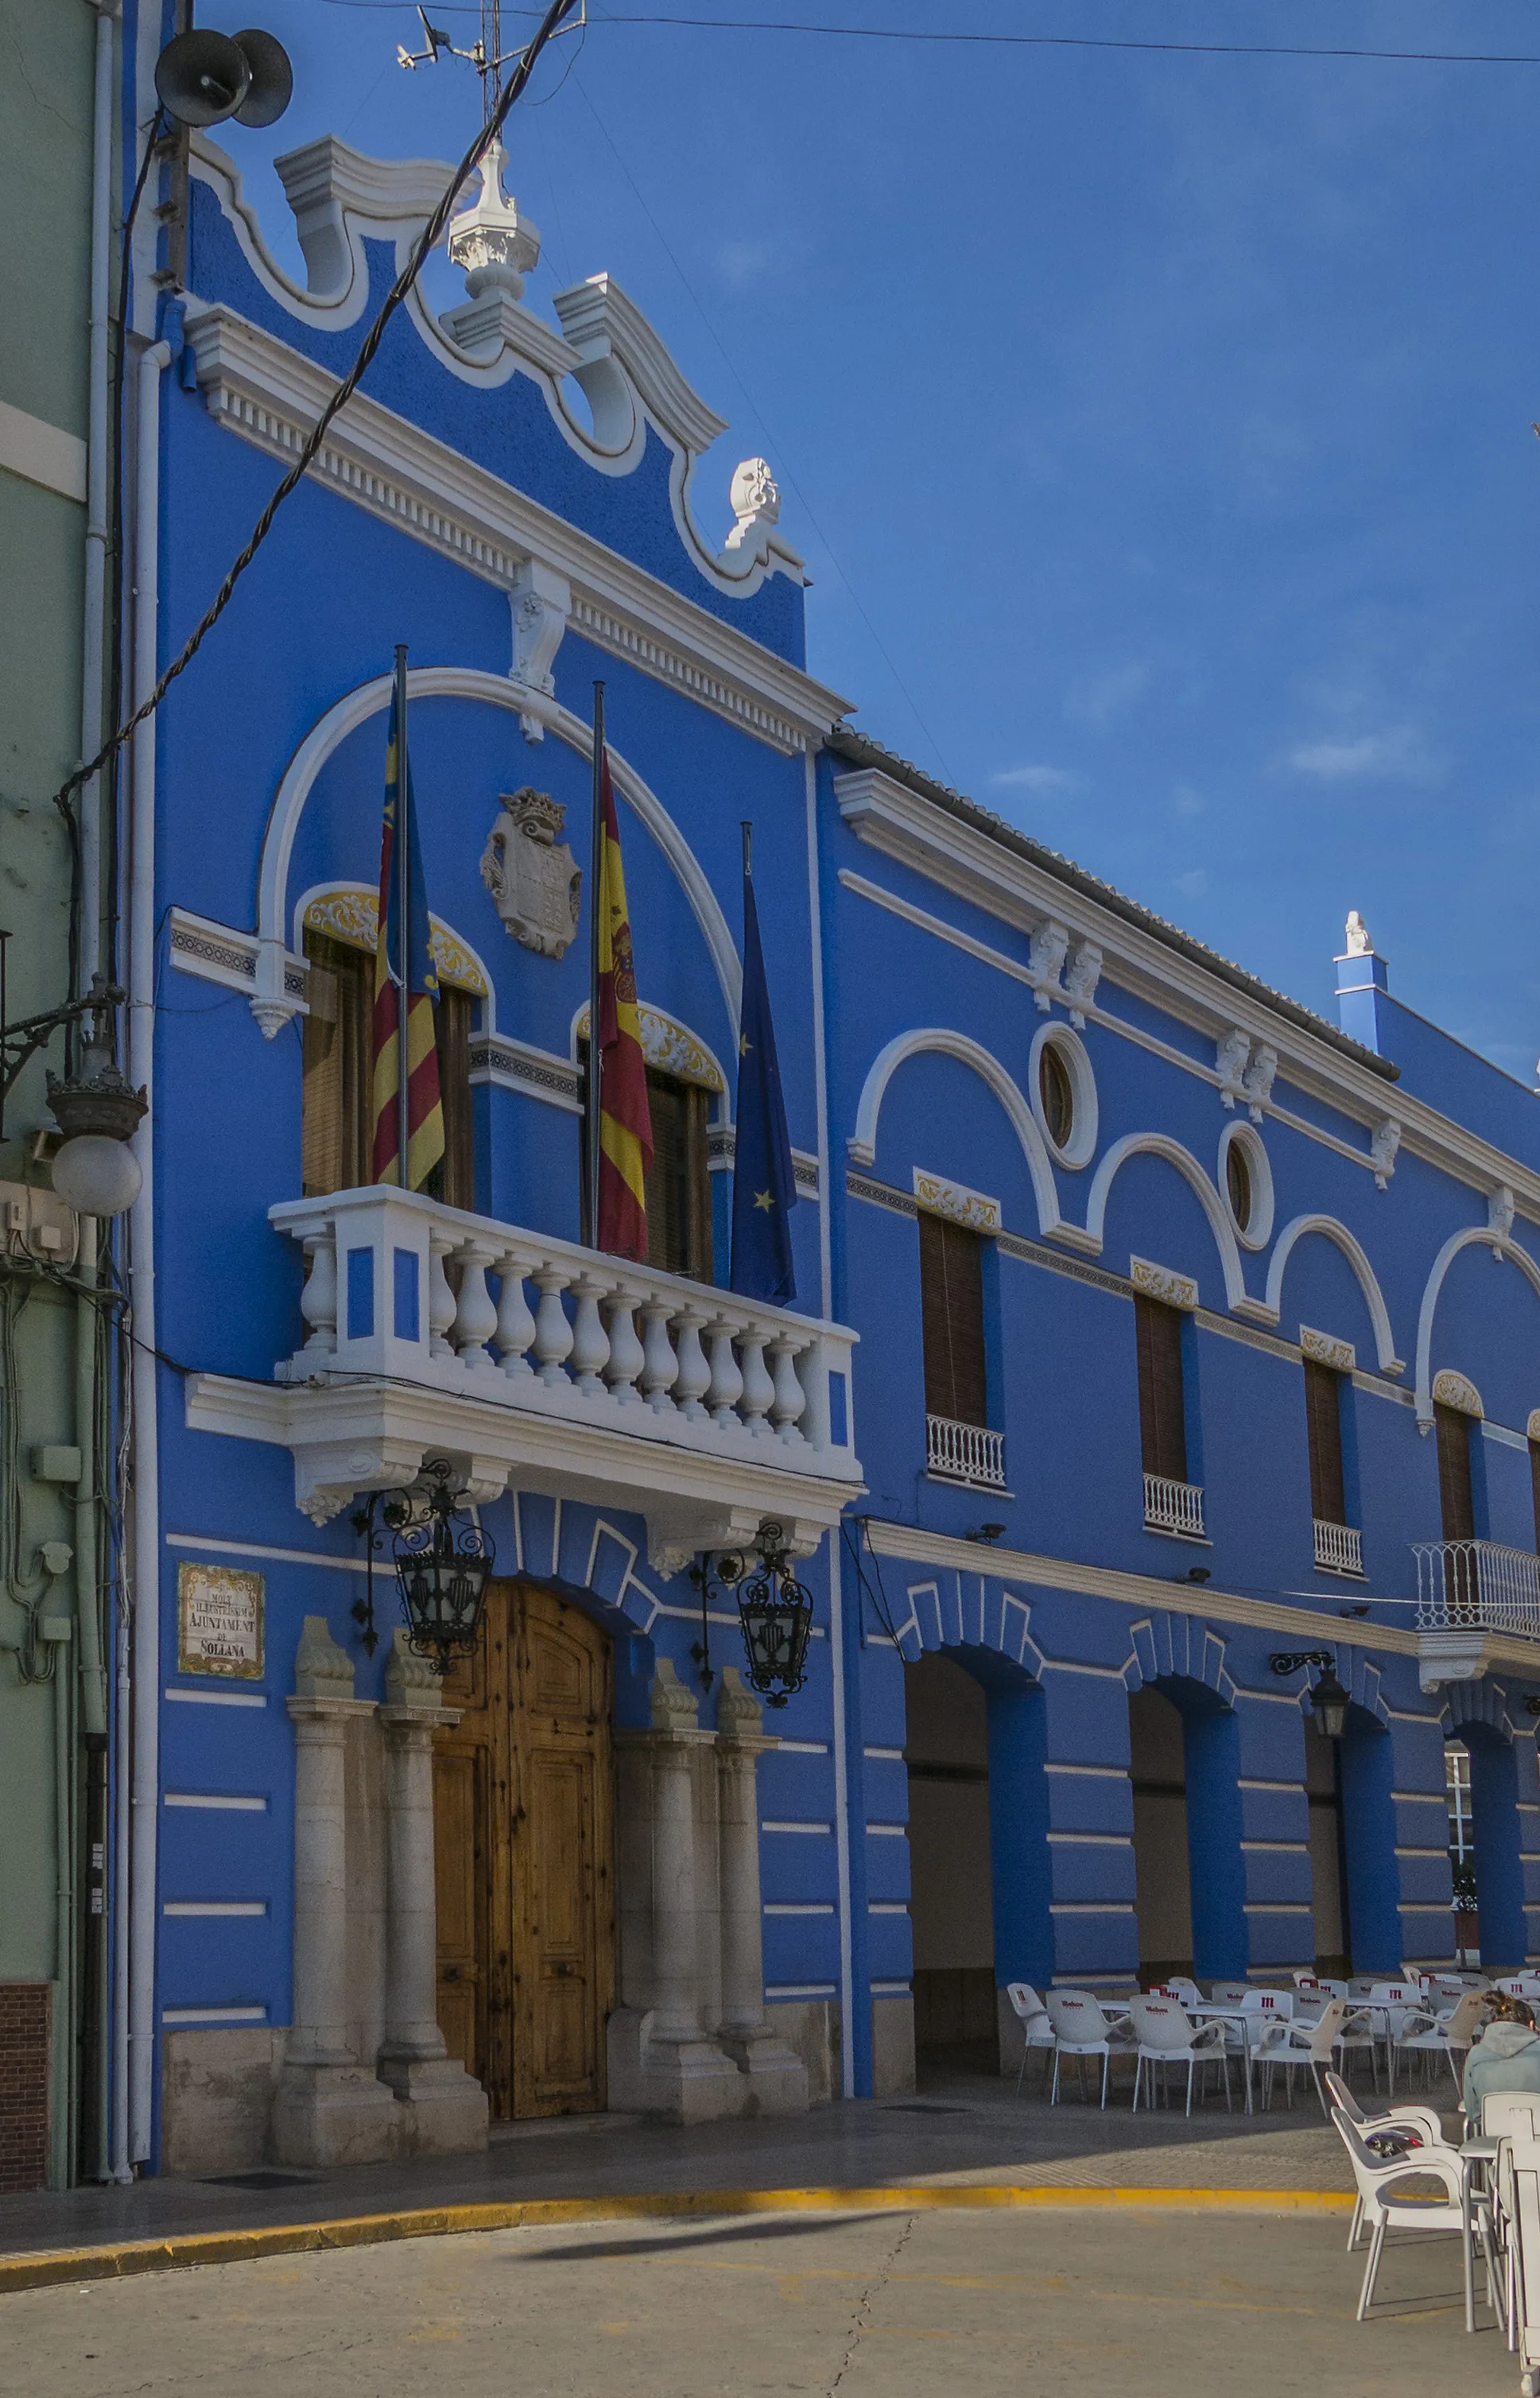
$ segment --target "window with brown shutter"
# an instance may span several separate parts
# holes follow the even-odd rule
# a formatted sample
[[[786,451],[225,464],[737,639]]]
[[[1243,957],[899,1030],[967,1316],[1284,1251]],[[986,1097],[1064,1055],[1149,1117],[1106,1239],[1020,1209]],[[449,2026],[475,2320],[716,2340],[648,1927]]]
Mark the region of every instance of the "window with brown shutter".
[[[1182,1312],[1137,1294],[1135,1300],[1142,1472],[1184,1484],[1187,1480],[1187,1470],[1182,1361]]]
[[[1343,1527],[1347,1523],[1341,1420],[1341,1378],[1337,1372],[1308,1357],[1304,1360],[1312,1509],[1316,1520]]]
[[[469,1211],[475,1207],[474,1142],[472,1103],[469,1078],[469,1049],[475,1002],[467,991],[444,986],[435,1012],[445,1150],[436,1179],[436,1194],[447,1205]]]
[[[981,1237],[947,1219],[922,1210],[919,1216],[922,1314],[925,1407],[927,1414],[981,1427],[988,1425],[986,1384]]]
[[[1446,1542],[1472,1540],[1475,1536],[1474,1505],[1470,1445],[1472,1421],[1462,1412],[1437,1402],[1434,1408],[1443,1538]]]
[[[307,1013],[303,1027],[302,1176],[304,1197],[366,1185],[371,1180],[369,1112],[371,1070],[372,959],[368,953],[306,929],[304,947],[309,968],[306,980]]]
[[[1540,1442],[1532,1437],[1528,1442],[1533,1500],[1536,1551],[1540,1553]]]
[[[713,1278],[710,1188],[707,1158],[709,1093],[704,1089],[649,1068],[646,1080],[655,1155],[645,1180],[648,1264],[709,1284]]]

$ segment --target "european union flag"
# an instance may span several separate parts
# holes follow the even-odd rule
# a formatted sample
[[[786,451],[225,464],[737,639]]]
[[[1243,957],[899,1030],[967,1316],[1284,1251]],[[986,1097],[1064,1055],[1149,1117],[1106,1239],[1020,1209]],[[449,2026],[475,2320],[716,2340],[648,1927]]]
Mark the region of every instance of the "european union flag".
[[[789,1215],[796,1192],[749,856],[746,826],[743,900],[744,947],[738,1064],[730,1288],[740,1295],[773,1303],[790,1304],[796,1297]]]

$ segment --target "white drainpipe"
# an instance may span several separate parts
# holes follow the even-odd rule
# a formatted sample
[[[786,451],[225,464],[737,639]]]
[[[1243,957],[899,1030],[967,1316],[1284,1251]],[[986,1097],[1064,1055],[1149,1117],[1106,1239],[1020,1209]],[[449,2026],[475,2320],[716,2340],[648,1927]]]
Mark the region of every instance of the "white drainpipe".
[[[118,0],[97,0],[93,120],[89,312],[87,526],[84,566],[81,744],[82,761],[94,757],[102,736],[106,563],[109,534],[109,321],[111,299],[113,162],[115,98],[115,25]],[[80,812],[81,894],[79,941],[79,988],[85,991],[99,965],[101,900],[101,776],[96,775],[83,788]]]
[[[151,716],[133,735],[129,883],[129,1079],[152,1102],[133,1139],[143,1182],[129,1217],[129,1291],[132,1313],[133,1537],[131,1675],[132,1740],[128,2050],[128,2163],[142,2163],[151,2153],[154,2079],[158,1773],[159,1610],[158,1459],[156,1397],[154,1187],[154,1053],[155,961],[155,823],[156,721]],[[159,446],[161,376],[172,354],[161,341],[143,352],[138,367],[132,705],[136,708],[154,688],[157,674]]]

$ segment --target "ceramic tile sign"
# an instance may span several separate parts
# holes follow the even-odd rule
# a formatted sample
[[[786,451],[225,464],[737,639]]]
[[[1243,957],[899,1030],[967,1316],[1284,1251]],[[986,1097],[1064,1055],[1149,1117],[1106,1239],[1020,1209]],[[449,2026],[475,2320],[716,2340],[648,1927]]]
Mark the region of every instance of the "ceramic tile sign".
[[[261,1679],[264,1664],[264,1576],[254,1571],[184,1562],[178,1568],[178,1672],[183,1674]]]

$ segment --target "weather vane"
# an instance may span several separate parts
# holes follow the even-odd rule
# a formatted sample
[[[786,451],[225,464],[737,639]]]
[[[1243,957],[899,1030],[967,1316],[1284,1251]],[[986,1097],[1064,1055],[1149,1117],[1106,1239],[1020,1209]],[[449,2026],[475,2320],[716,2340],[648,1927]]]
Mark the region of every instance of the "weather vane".
[[[503,69],[522,55],[522,45],[502,51],[501,0],[480,0],[480,34],[475,44],[467,48],[455,45],[447,34],[431,22],[424,7],[416,7],[426,47],[422,52],[412,53],[403,45],[398,45],[398,63],[403,68],[414,70],[424,64],[436,64],[443,53],[472,64],[480,79],[484,122],[491,116]],[[582,30],[586,24],[587,0],[581,0],[575,15],[561,31]]]

